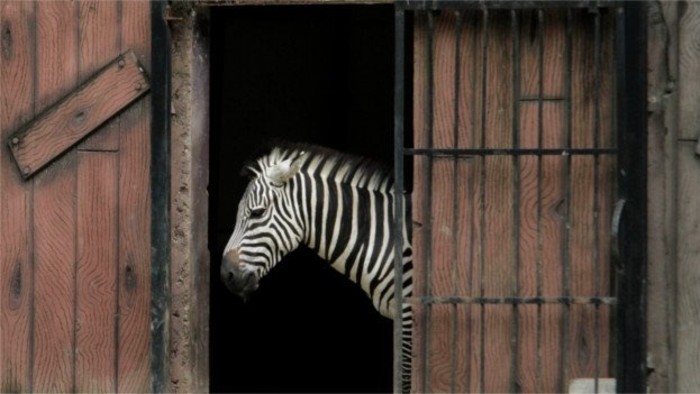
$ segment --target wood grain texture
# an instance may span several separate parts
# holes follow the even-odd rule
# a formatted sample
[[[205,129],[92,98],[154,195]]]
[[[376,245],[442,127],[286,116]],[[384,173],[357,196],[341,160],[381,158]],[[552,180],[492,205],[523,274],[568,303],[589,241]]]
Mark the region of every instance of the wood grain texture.
[[[415,286],[416,296],[560,296],[566,294],[578,296],[610,295],[608,223],[613,199],[614,157],[500,156],[466,159],[415,157],[414,162],[414,250],[416,258]],[[516,21],[510,11],[489,11],[486,30],[482,12],[465,12],[463,28],[456,29],[457,16],[451,11],[435,15],[432,42],[428,33],[429,21],[423,16],[416,17],[414,39],[414,147],[563,148],[571,138],[574,147],[613,147],[612,84],[612,18],[602,18],[600,98],[595,85],[593,15],[576,11],[571,60],[567,60],[566,10],[520,11]],[[554,392],[567,390],[569,378],[609,375],[610,308],[587,305],[528,305],[515,307],[508,305],[436,305],[416,307],[414,382],[416,391]],[[568,138],[566,67],[572,63],[572,135]],[[516,63],[513,58],[514,42],[518,43]],[[434,57],[431,74],[427,56]],[[512,35],[514,27],[519,29],[517,39]],[[518,76],[517,89],[510,83]],[[542,96],[542,104],[532,100]],[[514,102],[517,93],[523,101]],[[455,49],[462,49],[458,60]]]
[[[684,82],[678,86],[679,98],[679,138],[698,140],[700,136],[700,108],[697,104],[700,100],[700,91],[697,87],[700,80],[700,46],[697,42],[697,38],[700,34],[700,3],[692,1],[685,1],[682,5],[678,27],[679,41],[678,51],[680,71],[679,79]]]
[[[425,228],[431,215],[425,209],[428,183],[427,174],[427,160],[423,157],[414,157],[414,185],[412,199],[412,212],[413,228],[412,241],[414,260],[414,297],[426,295],[426,243]],[[420,147],[427,146],[428,135],[426,129],[427,93],[428,50],[427,46],[430,40],[426,32],[427,21],[422,15],[415,18],[413,45],[414,58],[413,63],[413,80],[414,88],[412,101],[413,109],[414,145]],[[412,388],[413,392],[422,392],[426,390],[427,382],[425,378],[426,360],[425,354],[427,353],[424,330],[424,325],[426,308],[416,302],[413,308],[413,341]]]
[[[566,11],[559,9],[550,9],[548,10],[525,10],[520,13],[519,24],[520,70],[520,96],[532,99],[541,95],[547,99],[562,99],[565,92],[566,16]],[[540,79],[542,79],[542,92],[540,92]],[[542,47],[540,40],[544,42]]]
[[[79,64],[81,81],[99,70],[108,62],[127,50],[121,43],[121,25],[123,2],[111,0],[78,0],[80,49]],[[118,149],[119,135],[118,118],[114,118],[102,125],[99,133],[94,133],[79,145],[77,149],[114,151]]]
[[[515,203],[514,199],[515,177],[514,159],[507,156],[486,156],[481,159],[484,167],[479,186],[483,199],[481,224],[483,233],[483,257],[484,263],[482,275],[483,295],[489,297],[501,297],[513,295],[516,288],[515,253]],[[513,91],[512,84],[514,68],[513,62],[510,12],[489,12],[489,25],[486,59],[485,94],[483,130],[484,136],[483,146],[491,148],[508,148],[513,146]],[[484,390],[488,392],[502,392],[513,391],[513,361],[514,350],[511,344],[517,333],[516,322],[516,309],[510,306],[486,305],[483,317],[483,346]]]
[[[63,160],[40,174],[34,180],[33,230],[35,261],[35,334],[33,357],[33,390],[41,392],[66,392],[74,389],[74,328],[76,223],[75,218],[76,203],[75,196],[76,179],[75,174],[76,165],[74,152],[69,152]],[[37,14],[37,108],[45,108],[74,88],[77,83],[77,21],[74,4],[69,2],[40,2],[36,4]]]
[[[118,222],[118,159],[117,154],[109,152],[78,152],[77,221],[78,257],[77,268],[76,369],[76,390],[94,392],[115,392],[117,388],[117,324],[116,320],[118,300],[117,296]]]
[[[6,149],[0,149],[0,190],[3,199],[0,208],[0,233],[2,240],[0,261],[0,392],[22,392],[31,390],[32,339],[33,335],[33,258],[30,225],[33,194],[31,184],[24,183],[12,163]],[[0,124],[3,140],[8,136],[10,131],[32,118],[35,110],[34,83],[35,63],[34,59],[35,39],[34,31],[35,17],[35,4],[30,2],[1,2],[0,7]]]
[[[29,181],[23,180],[8,149],[0,149],[0,236],[0,392],[126,391],[141,392],[149,390],[150,222],[149,174],[150,156],[150,102],[143,101],[124,113],[120,121],[114,122],[112,136],[84,142],[83,148],[101,151],[80,153],[73,149]],[[10,134],[60,98],[66,96],[95,71],[117,55],[122,41],[127,42],[148,62],[150,51],[150,4],[146,2],[120,3],[56,2],[4,2],[0,4],[0,139],[11,142]],[[98,83],[92,96],[82,101],[92,110],[101,111],[99,98],[115,91]],[[35,141],[37,151],[50,151],[58,145],[53,135],[43,141]],[[140,82],[145,82],[136,66],[134,54],[130,54],[123,69],[134,71]],[[139,93],[146,94],[147,81]],[[122,142],[123,152],[116,152]]]
[[[24,177],[29,177],[75,144],[148,91],[149,84],[133,52],[129,52],[116,59],[72,93],[44,112],[18,132],[11,136],[9,143],[16,162]]]
[[[520,157],[521,190],[520,197],[520,229],[519,256],[521,263],[519,267],[519,292],[521,296],[557,296],[563,293],[561,277],[562,268],[561,247],[565,225],[561,212],[564,197],[563,188],[563,178],[564,158],[551,156],[537,157]],[[520,317],[518,377],[521,389],[525,392],[549,392],[562,390],[560,357],[561,341],[560,328],[564,311],[562,306],[521,307]],[[522,147],[558,148],[563,146],[564,137],[562,131],[565,127],[564,103],[554,102],[542,102],[542,108],[536,103],[521,103],[520,108],[520,142]]]
[[[150,223],[151,217],[150,200],[150,136],[151,110],[150,99],[145,99],[136,103],[120,115],[119,128],[119,234],[119,259],[118,280],[119,307],[118,392],[145,392],[150,390],[150,306],[151,284]],[[121,41],[123,46],[131,48],[143,62],[145,67],[150,67],[150,4],[146,2],[123,2],[121,6]]]
[[[600,230],[610,222],[601,223],[603,216],[609,219],[609,214],[602,215],[601,207],[606,206],[605,212],[609,212],[612,201],[612,177],[600,175],[611,173],[614,162],[606,159],[609,168],[601,170],[601,157],[580,156],[570,158],[568,193],[570,197],[568,208],[568,243],[569,283],[565,284],[571,294],[589,296],[610,294],[609,260],[602,261],[601,257],[609,257],[609,241],[603,242],[602,237],[610,233]],[[612,24],[601,21],[601,37],[608,37],[605,43],[601,41],[600,74],[596,76],[595,38],[593,24],[594,15],[577,14],[572,28],[572,62],[571,143],[573,147],[596,147],[612,141],[612,82],[610,78],[613,63],[611,36]],[[590,306],[571,306],[565,334],[565,382],[578,377],[606,376],[610,375],[608,357],[610,344],[608,332],[602,333],[602,327],[607,327],[608,311]],[[596,78],[600,79],[600,97],[596,89]]]
[[[673,351],[675,345],[674,293],[676,259],[675,254],[675,227],[677,222],[676,149],[678,112],[678,93],[676,89],[669,89],[671,80],[677,79],[677,46],[678,2],[651,2],[649,8],[648,41],[647,55],[649,71],[649,94],[658,98],[666,94],[666,106],[650,106],[648,129],[648,229],[648,334],[649,364],[653,369],[648,378],[648,383],[652,392],[677,392]]]
[[[700,277],[700,268],[698,264],[698,256],[700,256],[700,245],[697,241],[697,235],[700,229],[700,169],[697,158],[694,154],[694,141],[679,142],[678,159],[679,193],[678,197],[679,209],[681,213],[678,224],[678,272],[677,285],[679,289],[676,320],[678,329],[678,345],[676,349],[676,360],[678,381],[676,389],[680,392],[694,392],[700,390],[700,377],[693,366],[700,362],[700,354],[697,350],[700,346],[700,290],[697,284]]]

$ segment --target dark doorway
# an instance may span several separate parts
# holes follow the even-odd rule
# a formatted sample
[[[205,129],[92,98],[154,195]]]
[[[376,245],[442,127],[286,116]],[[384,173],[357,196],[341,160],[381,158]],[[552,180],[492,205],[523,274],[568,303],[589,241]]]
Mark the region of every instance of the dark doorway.
[[[393,7],[389,5],[328,6],[270,6],[213,8],[211,23],[211,72],[210,232],[211,268],[210,375],[212,392],[387,392],[392,390],[392,321],[379,315],[361,290],[309,251],[301,249],[291,254],[261,282],[261,287],[245,305],[223,287],[218,276],[221,252],[234,227],[237,204],[247,181],[238,174],[242,164],[271,139],[313,143],[391,163],[393,150]]]

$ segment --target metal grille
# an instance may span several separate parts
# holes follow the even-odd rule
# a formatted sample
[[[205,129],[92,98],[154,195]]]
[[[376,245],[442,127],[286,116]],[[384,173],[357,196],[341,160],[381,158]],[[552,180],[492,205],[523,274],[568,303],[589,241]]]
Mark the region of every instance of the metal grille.
[[[414,305],[414,392],[445,391],[566,391],[573,378],[592,378],[592,390],[600,391],[599,378],[616,375],[618,390],[642,391],[644,379],[628,370],[645,369],[638,335],[635,347],[620,346],[620,339],[643,323],[643,313],[627,314],[623,323],[616,314],[643,298],[643,287],[624,283],[640,277],[611,267],[618,248],[610,245],[618,230],[609,226],[621,213],[612,211],[617,199],[628,199],[632,182],[623,179],[634,161],[628,150],[636,150],[645,133],[638,130],[631,140],[628,120],[645,115],[627,99],[631,88],[639,88],[640,78],[630,78],[629,66],[629,14],[642,18],[636,7],[610,2],[558,2],[404,1],[396,4],[395,172],[397,193],[405,191],[405,159],[414,165],[414,297],[402,301]],[[397,284],[401,275],[402,215],[397,215]],[[625,251],[635,247],[629,242],[644,242],[642,237],[626,237]],[[412,104],[413,118],[405,121],[406,103]],[[405,141],[404,129],[412,126],[413,141]],[[398,355],[401,323],[395,323]],[[634,263],[644,267],[643,251]],[[394,386],[400,388],[401,376],[397,372]],[[619,293],[626,292],[626,304],[621,304]],[[397,203],[397,213],[405,208]]]

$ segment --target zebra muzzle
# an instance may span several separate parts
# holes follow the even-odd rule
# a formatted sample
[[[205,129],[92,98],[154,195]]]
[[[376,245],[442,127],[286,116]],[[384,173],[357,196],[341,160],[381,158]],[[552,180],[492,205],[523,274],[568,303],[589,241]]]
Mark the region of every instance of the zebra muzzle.
[[[222,261],[220,274],[222,280],[228,289],[233,293],[239,295],[245,302],[250,293],[257,289],[258,285],[257,277],[253,271],[244,269],[243,265],[240,261],[238,253],[235,249],[225,254]]]

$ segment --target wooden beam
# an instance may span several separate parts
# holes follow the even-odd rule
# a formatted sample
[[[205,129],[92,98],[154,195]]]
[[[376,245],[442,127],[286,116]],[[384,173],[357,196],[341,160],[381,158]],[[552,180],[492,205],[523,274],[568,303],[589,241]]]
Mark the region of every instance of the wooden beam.
[[[112,117],[149,91],[150,87],[144,68],[140,65],[134,53],[130,51],[117,58],[88,80],[75,91],[60,100],[10,136],[7,141],[13,156],[22,176],[27,179],[50,162],[90,134]]]

